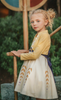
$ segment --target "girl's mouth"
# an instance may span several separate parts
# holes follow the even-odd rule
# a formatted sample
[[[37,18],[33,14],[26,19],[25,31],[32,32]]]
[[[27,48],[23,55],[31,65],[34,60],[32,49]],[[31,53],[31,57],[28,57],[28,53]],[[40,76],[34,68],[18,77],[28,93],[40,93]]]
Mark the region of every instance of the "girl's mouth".
[[[37,29],[37,27],[34,27],[34,29]]]

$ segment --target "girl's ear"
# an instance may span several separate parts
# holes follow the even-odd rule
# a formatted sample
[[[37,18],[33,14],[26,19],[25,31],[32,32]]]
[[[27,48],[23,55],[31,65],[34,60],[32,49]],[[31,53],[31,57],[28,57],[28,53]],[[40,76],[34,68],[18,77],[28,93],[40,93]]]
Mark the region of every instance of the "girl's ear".
[[[45,20],[45,27],[48,23],[48,20]]]

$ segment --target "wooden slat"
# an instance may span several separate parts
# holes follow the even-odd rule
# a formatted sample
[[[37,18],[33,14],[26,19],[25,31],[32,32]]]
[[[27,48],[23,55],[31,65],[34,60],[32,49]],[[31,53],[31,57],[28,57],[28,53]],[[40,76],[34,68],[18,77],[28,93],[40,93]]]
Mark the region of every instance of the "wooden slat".
[[[24,38],[24,49],[27,50],[28,50],[28,23],[27,10],[27,0],[23,0],[23,32],[24,36],[23,34]]]
[[[1,0],[2,3],[8,8],[15,11],[23,11],[23,6],[22,1],[24,0],[19,0],[19,8],[14,7],[10,5],[6,2],[4,1],[6,0]],[[27,0],[27,11],[28,11],[39,8],[45,4],[47,0],[44,0],[37,5],[33,7],[30,7],[31,3],[30,5],[30,0]]]
[[[14,90],[16,85],[17,79],[17,59],[14,55],[13,59],[14,65]],[[18,96],[17,92],[14,91],[15,100],[18,100]]]
[[[28,11],[40,8],[42,6],[46,3],[47,0],[44,0],[37,5],[33,7],[28,6],[27,11]],[[29,2],[29,0],[26,1]]]
[[[52,36],[61,29],[61,26],[59,27],[54,31],[50,34],[50,38]]]
[[[58,12],[58,16],[60,16],[60,0],[57,0]]]
[[[17,8],[12,6],[7,3],[6,2],[5,0],[1,0],[2,3],[8,8],[15,11],[21,11],[23,9]]]
[[[19,0],[19,5],[20,11],[23,11],[23,0]]]
[[[9,56],[16,56],[11,52],[7,52],[6,55]]]

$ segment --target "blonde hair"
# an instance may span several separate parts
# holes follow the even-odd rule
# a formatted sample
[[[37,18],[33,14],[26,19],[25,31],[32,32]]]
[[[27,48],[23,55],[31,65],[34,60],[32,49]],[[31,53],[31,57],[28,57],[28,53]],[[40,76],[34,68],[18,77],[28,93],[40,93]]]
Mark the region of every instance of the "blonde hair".
[[[29,14],[29,18],[31,21],[31,16],[34,14],[40,13],[43,14],[44,18],[48,20],[48,24],[45,26],[48,27],[49,26],[52,31],[53,17],[54,19],[56,14],[55,11],[52,9],[50,9],[46,11],[46,10],[41,9],[37,9],[37,10],[30,11]]]

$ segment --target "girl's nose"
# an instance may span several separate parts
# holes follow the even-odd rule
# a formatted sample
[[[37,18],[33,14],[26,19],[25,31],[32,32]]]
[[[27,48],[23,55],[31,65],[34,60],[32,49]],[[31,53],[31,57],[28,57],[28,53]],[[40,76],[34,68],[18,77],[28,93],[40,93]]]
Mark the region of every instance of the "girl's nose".
[[[34,23],[35,26],[37,24],[35,20]]]

